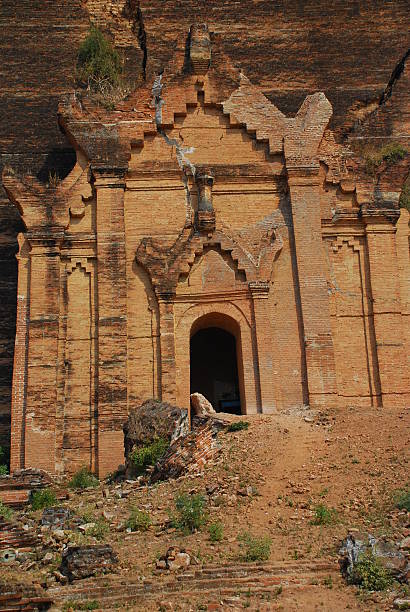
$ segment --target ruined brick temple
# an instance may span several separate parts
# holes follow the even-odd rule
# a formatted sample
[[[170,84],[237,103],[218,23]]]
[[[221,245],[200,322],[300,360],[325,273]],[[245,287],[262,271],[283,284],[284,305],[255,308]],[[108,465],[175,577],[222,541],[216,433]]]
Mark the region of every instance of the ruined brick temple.
[[[217,409],[247,414],[272,413],[295,405],[381,407],[410,404],[407,358],[409,351],[408,299],[409,240],[408,213],[398,208],[401,185],[396,170],[375,186],[351,165],[348,149],[337,142],[331,129],[332,105],[321,91],[307,96],[294,116],[286,116],[234,65],[205,25],[192,25],[187,49],[182,44],[162,73],[145,82],[112,111],[70,94],[59,105],[59,125],[76,154],[76,165],[63,181],[53,188],[5,168],[2,182],[25,227],[19,235],[17,307],[11,418],[11,470],[28,465],[54,472],[74,471],[84,464],[103,476],[123,462],[123,425],[129,410],[151,396],[189,408],[191,392],[200,391],[209,398]]]

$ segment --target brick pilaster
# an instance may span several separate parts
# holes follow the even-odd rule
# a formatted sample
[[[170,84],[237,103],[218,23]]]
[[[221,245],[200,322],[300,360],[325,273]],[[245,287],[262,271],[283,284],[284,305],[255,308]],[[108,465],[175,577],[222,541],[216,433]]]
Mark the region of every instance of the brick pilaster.
[[[265,282],[252,282],[248,284],[252,297],[255,326],[256,344],[257,348],[260,392],[260,398],[261,404],[260,409],[262,413],[266,413],[273,412],[276,408],[275,396],[277,395],[275,387],[272,348],[271,324],[268,307],[269,287],[269,283]]]
[[[64,231],[58,226],[29,231],[26,235],[31,247],[30,256],[30,312],[28,334],[27,377],[27,391],[25,425],[25,466],[44,469],[50,472],[55,472],[56,452],[56,419],[59,321],[60,309],[60,251]]]
[[[97,271],[98,379],[97,387],[98,409],[98,456],[97,467],[99,475],[103,476],[112,471],[124,462],[123,437],[122,427],[127,418],[127,308],[125,238],[124,212],[125,168],[106,169],[93,169],[97,195],[96,218],[97,240]]]
[[[331,333],[330,312],[325,269],[325,263],[322,242],[320,200],[319,187],[319,166],[312,165],[305,167],[287,167],[288,173],[297,264],[299,289],[303,322],[309,401],[311,405],[335,404],[336,400],[336,381],[333,342]]]
[[[173,295],[166,293],[157,293],[159,307],[160,327],[161,372],[161,399],[171,403],[175,403],[177,399],[176,380],[176,366],[175,345],[174,310]]]
[[[408,405],[410,397],[402,323],[400,291],[396,247],[396,226],[380,211],[363,211],[363,218],[365,225],[373,307],[373,314],[382,401],[383,407]]]
[[[18,267],[17,305],[16,324],[16,331],[14,351],[13,379],[12,384],[11,429],[13,433],[11,437],[10,460],[10,472],[25,467],[24,462],[25,417],[27,380],[28,328],[29,306],[29,265],[28,244],[23,234],[18,234],[19,250],[17,255]]]

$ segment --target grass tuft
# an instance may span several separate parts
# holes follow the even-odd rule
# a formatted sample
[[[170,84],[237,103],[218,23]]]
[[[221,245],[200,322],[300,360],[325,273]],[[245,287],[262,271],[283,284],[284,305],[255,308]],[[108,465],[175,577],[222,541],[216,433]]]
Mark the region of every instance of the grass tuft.
[[[11,508],[10,508],[1,501],[0,502],[0,517],[5,519],[6,520],[11,520],[13,516],[13,512]]]
[[[235,432],[239,431],[246,430],[249,428],[249,423],[245,421],[241,420],[240,420],[230,424],[227,428],[226,432]]]
[[[140,510],[137,507],[133,506],[130,511],[130,515],[126,523],[127,527],[134,531],[147,531],[152,524],[152,521],[148,513]]]
[[[169,446],[169,442],[164,438],[158,438],[146,445],[133,450],[130,456],[131,461],[137,474],[139,475],[144,473],[148,467],[155,465],[160,458],[164,455]]]
[[[208,529],[211,542],[218,542],[222,541],[223,537],[223,524],[219,521],[218,521],[209,525]]]
[[[185,534],[193,533],[201,529],[203,525],[207,522],[206,501],[202,495],[198,494],[179,494],[175,500],[175,512],[171,514],[171,525]]]
[[[69,487],[73,489],[80,489],[95,488],[99,486],[99,482],[98,478],[89,471],[86,467],[83,467],[75,473],[69,483]]]
[[[337,512],[335,509],[327,507],[325,504],[318,504],[314,509],[314,517],[312,521],[312,525],[327,525],[334,524],[337,520]]]
[[[31,505],[33,510],[37,510],[54,506],[57,502],[56,493],[51,489],[46,488],[41,490],[34,491],[31,496]]]
[[[248,532],[244,532],[238,536],[238,540],[240,543],[241,550],[240,559],[246,562],[263,561],[268,560],[270,555],[272,540],[267,536],[257,537]]]

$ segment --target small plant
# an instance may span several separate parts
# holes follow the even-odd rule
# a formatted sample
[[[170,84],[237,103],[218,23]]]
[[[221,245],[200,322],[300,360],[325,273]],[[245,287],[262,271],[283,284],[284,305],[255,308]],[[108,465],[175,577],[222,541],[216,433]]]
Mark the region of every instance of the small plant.
[[[120,77],[122,70],[121,61],[117,52],[113,47],[111,43],[97,27],[91,25],[88,35],[81,45],[78,53],[77,64],[77,77],[79,81],[91,88],[100,90],[106,85],[113,87],[118,86],[120,82]]]
[[[51,171],[50,169],[48,176],[48,187],[51,188],[57,188],[61,181],[60,177],[56,171]]]
[[[86,535],[94,537],[98,540],[103,540],[109,532],[110,530],[109,524],[103,519],[101,518],[95,522],[95,524],[86,531]]]
[[[84,466],[74,474],[72,478],[69,483],[69,487],[73,489],[79,489],[96,488],[99,484],[98,478],[94,475]]]
[[[406,489],[408,490],[402,490],[397,493],[395,499],[395,505],[398,509],[403,510],[407,510],[405,511],[410,512],[410,489]]]
[[[210,524],[208,529],[211,542],[218,542],[222,541],[223,537],[223,524],[219,521],[214,523]]]
[[[227,428],[226,432],[235,432],[239,431],[246,430],[249,428],[249,423],[245,421],[241,420],[240,420],[230,424]]]
[[[81,601],[68,600],[64,604],[62,608],[63,612],[75,611],[79,611],[96,610],[101,608],[101,604],[95,600],[81,602]]]
[[[158,438],[146,445],[133,450],[130,457],[137,474],[142,474],[147,468],[156,464],[158,460],[162,457],[169,446],[169,442],[164,438]]]
[[[335,509],[329,508],[324,504],[318,504],[314,509],[314,517],[312,521],[312,525],[329,525],[334,523],[337,519],[337,513]]]
[[[392,143],[387,144],[379,149],[368,147],[363,148],[361,152],[360,152],[365,162],[366,172],[371,175],[375,174],[381,165],[384,163],[389,167],[401,161],[407,155],[407,150],[399,143],[392,142]]]
[[[57,502],[56,493],[52,490],[48,488],[32,492],[31,501],[31,505],[33,510],[37,510],[54,506]]]
[[[266,561],[270,555],[272,540],[266,536],[260,537],[254,536],[248,532],[244,532],[237,537],[242,551],[239,557],[244,561],[248,562],[259,561]]]
[[[5,519],[7,520],[11,520],[13,513],[12,509],[7,506],[1,501],[0,502],[0,517]]]
[[[129,528],[133,531],[147,531],[152,524],[151,518],[150,518],[149,514],[145,512],[140,510],[134,506],[135,507],[131,507],[130,515],[128,519],[126,524],[128,528]]]
[[[323,585],[327,587],[328,589],[332,589],[333,587],[333,580],[331,575],[327,576],[323,579]]]
[[[171,522],[174,527],[186,534],[200,530],[207,520],[207,514],[205,508],[206,502],[204,497],[199,494],[190,495],[186,494],[179,494],[175,500],[175,505],[176,513],[171,516]]]
[[[349,578],[349,582],[358,586],[365,590],[372,591],[383,591],[391,584],[392,578],[389,572],[383,567],[378,559],[372,553],[368,553],[361,556],[355,566],[354,566]]]

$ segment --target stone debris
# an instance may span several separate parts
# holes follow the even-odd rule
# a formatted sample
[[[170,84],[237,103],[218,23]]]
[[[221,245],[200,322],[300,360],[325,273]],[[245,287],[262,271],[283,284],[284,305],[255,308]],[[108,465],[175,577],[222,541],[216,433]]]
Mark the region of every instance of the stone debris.
[[[63,552],[61,565],[59,569],[62,574],[66,576],[71,581],[97,575],[102,573],[111,572],[114,566],[118,561],[117,556],[110,545],[105,544],[101,545],[75,546],[70,546]]]
[[[70,509],[60,506],[56,507],[44,508],[41,521],[41,525],[49,527],[53,529],[64,529],[69,525],[71,517]]]

